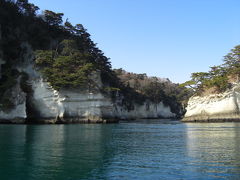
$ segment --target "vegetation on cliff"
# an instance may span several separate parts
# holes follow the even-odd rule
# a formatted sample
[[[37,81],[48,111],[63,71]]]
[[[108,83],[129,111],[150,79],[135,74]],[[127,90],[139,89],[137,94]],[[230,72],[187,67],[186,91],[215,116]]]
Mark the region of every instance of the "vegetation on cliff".
[[[111,65],[108,58],[104,56],[103,52],[97,48],[95,43],[90,39],[90,35],[84,27],[80,24],[73,26],[70,22],[66,21],[63,25],[63,13],[56,13],[48,10],[44,10],[42,14],[37,14],[38,7],[28,2],[28,0],[17,0],[16,2],[7,0],[0,0],[0,58],[5,61],[1,68],[0,89],[0,104],[5,107],[13,107],[11,101],[8,95],[11,90],[14,86],[19,75],[16,67],[24,61],[24,56],[28,50],[24,44],[29,44],[36,53],[36,67],[40,69],[46,79],[55,89],[66,88],[71,88],[82,87],[90,84],[89,78],[88,78],[91,72],[97,71],[101,72],[102,79],[108,82],[104,82],[111,86],[111,82],[116,82],[114,75],[111,69]]]
[[[177,113],[180,112],[182,102],[188,98],[188,89],[179,86],[168,81],[161,81],[157,78],[150,78],[132,73],[127,80],[122,77],[127,75],[123,70],[112,70],[110,61],[91,39],[90,35],[85,28],[81,24],[73,25],[67,20],[63,23],[63,13],[58,13],[47,10],[40,14],[36,12],[40,9],[33,4],[29,3],[28,0],[17,0],[16,2],[8,0],[0,0],[0,53],[1,57],[5,62],[2,67],[0,82],[0,103],[6,107],[6,103],[11,107],[11,101],[6,95],[16,82],[22,76],[17,71],[17,65],[22,63],[27,50],[25,44],[29,44],[35,53],[35,62],[36,66],[42,73],[44,77],[55,89],[68,88],[88,88],[93,89],[97,86],[91,78],[91,74],[100,73],[104,86],[100,90],[104,93],[111,94],[113,98],[120,94],[124,96],[123,103],[129,110],[133,108],[133,104],[137,103],[141,104],[147,100],[157,103],[161,101],[170,106],[173,112]],[[25,74],[22,82],[27,82]]]
[[[145,74],[139,74],[126,72],[125,70],[121,69],[114,69],[115,72],[121,81],[126,87],[134,89],[134,90],[140,94],[146,98],[144,99],[148,99],[155,103],[162,102],[166,105],[170,106],[172,111],[176,113],[179,112],[182,105],[186,105],[189,97],[193,94],[193,90],[183,87],[178,84],[172,83],[169,79],[165,79],[156,77],[149,77]]]
[[[211,67],[209,71],[207,72],[202,72],[192,73],[191,80],[184,83],[181,85],[188,87],[192,89],[197,93],[195,94],[201,95],[207,93],[214,93],[223,92],[230,88],[231,88],[233,82],[234,83],[239,82],[240,74],[240,45],[238,45],[231,50],[231,52],[226,55],[223,59],[223,64],[216,66]]]

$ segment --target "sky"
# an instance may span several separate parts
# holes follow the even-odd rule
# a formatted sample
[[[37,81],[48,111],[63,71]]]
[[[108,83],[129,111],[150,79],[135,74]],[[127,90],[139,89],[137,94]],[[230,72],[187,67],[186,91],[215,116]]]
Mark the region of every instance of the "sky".
[[[64,13],[64,18],[69,20],[73,24],[83,24],[90,34],[92,39],[111,61],[113,68],[122,68],[130,72],[141,73],[146,73],[150,76],[156,76],[164,78],[168,78],[175,83],[182,83],[190,79],[191,73],[198,72],[208,71],[210,66],[219,65],[222,63],[223,56],[227,54],[232,48],[240,43],[240,0],[66,0],[28,0],[33,3],[43,10],[47,9],[56,12],[60,12]]]

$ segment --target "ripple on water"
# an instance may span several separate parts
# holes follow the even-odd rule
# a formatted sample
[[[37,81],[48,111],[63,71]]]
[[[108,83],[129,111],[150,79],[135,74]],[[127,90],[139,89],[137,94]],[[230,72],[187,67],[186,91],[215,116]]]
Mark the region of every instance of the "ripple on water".
[[[184,124],[177,121],[155,120],[140,120],[132,122],[125,122],[117,124],[87,125],[48,125],[44,126],[28,125],[0,125],[0,169],[1,179],[74,179],[179,179],[240,179],[240,123],[192,123]]]

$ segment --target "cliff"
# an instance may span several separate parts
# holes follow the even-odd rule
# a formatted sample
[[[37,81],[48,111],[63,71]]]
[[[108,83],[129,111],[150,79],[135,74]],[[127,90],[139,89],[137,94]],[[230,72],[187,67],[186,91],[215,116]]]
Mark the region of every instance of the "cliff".
[[[222,93],[206,95],[204,96],[195,96],[191,97],[189,101],[186,109],[187,111],[182,121],[185,122],[202,122],[229,121],[240,121],[240,108],[239,110],[240,104],[240,83],[235,83],[232,88]]]
[[[26,94],[21,88],[19,82],[11,89],[11,93],[10,95],[13,100],[15,107],[7,112],[0,111],[0,123],[72,123],[99,123],[116,122],[120,119],[154,118],[166,118],[175,117],[176,115],[170,111],[170,107],[164,105],[161,102],[157,104],[149,101],[144,102],[142,105],[134,103],[133,108],[130,110],[123,105],[121,96],[114,101],[109,97],[99,92],[93,93],[77,89],[71,90],[65,90],[57,91],[52,88],[49,83],[44,81],[41,76],[36,77],[32,76],[28,83],[31,85],[32,90],[31,94]]]
[[[124,84],[112,69],[110,61],[91,39],[90,35],[84,27],[80,24],[73,25],[67,21],[63,23],[63,13],[57,13],[47,10],[40,14],[37,13],[38,7],[26,1],[14,1],[0,0],[0,123],[80,123],[93,122],[97,123],[112,122],[116,122],[120,119],[155,118],[166,118],[175,117],[181,114],[181,107],[179,100],[176,96],[181,90],[174,92],[178,86],[165,86],[157,80],[152,79],[150,87],[140,86],[137,89]],[[164,88],[170,91],[163,91]]]
[[[91,78],[98,87],[100,89],[90,92],[87,88],[79,89],[75,88],[55,90],[43,77],[41,73],[36,69],[34,61],[34,54],[31,46],[27,43],[22,43],[20,48],[24,49],[23,60],[22,62],[15,65],[15,67],[18,71],[21,74],[27,75],[28,79],[24,82],[27,89],[22,87],[21,81],[22,75],[19,75],[15,85],[6,94],[13,104],[13,108],[9,110],[0,110],[0,123],[90,123],[101,123],[116,122],[121,119],[155,118],[169,118],[177,116],[173,112],[172,114],[170,106],[165,106],[162,102],[154,103],[149,100],[144,101],[143,104],[133,103],[131,109],[130,109],[124,105],[124,98],[122,94],[116,94],[114,99],[110,98],[110,94],[105,94],[101,92],[101,88],[104,86],[101,79],[100,73],[96,72],[93,74]]]

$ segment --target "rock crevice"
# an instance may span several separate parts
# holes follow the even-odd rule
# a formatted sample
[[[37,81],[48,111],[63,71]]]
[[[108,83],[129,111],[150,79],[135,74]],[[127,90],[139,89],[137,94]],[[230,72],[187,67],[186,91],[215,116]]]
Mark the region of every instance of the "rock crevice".
[[[198,121],[196,122],[223,121],[240,121],[240,112],[239,108],[240,104],[240,83],[235,83],[232,88],[223,93],[215,94],[213,94],[201,97],[202,96],[195,96],[191,97],[188,103],[188,105],[186,109],[187,111],[182,121],[189,122],[193,122]]]

